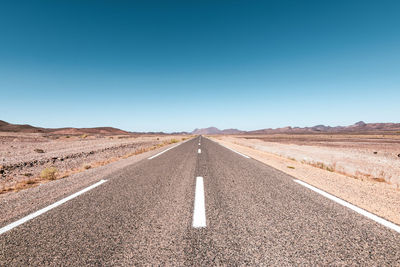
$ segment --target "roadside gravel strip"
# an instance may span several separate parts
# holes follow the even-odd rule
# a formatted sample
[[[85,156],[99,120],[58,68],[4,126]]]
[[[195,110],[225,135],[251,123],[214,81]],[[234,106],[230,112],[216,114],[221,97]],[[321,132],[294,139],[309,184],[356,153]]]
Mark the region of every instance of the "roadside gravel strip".
[[[148,265],[189,266],[241,265],[260,266],[336,265],[395,266],[400,262],[400,234],[293,181],[293,177],[253,159],[241,156],[205,138],[198,137],[190,140],[150,160],[146,159],[162,151],[151,151],[155,154],[141,155],[143,160],[131,163],[116,171],[97,177],[108,181],[19,226],[0,235],[0,266],[137,266]]]

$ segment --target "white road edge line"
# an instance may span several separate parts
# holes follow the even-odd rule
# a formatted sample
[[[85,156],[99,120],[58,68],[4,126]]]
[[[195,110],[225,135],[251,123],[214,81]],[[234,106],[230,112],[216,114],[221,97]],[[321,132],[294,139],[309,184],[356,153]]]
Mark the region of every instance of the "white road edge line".
[[[200,154],[201,153],[201,149],[198,149],[198,153]]]
[[[148,160],[150,160],[161,155],[162,154],[170,150],[171,149],[172,149],[178,146],[179,145],[181,145],[179,144],[177,145],[176,145],[165,150],[159,153],[148,158]]]
[[[0,228],[0,235],[24,223],[37,217],[66,202],[98,186],[106,182],[108,180],[100,180],[100,181],[82,190],[71,195],[52,204],[29,215],[18,220],[4,227]]]
[[[250,157],[241,153],[230,148],[224,145],[220,144],[222,146],[240,155],[246,158],[250,159]]]
[[[294,180],[295,182],[300,184],[322,195],[327,198],[352,210],[370,219],[391,229],[399,233],[400,233],[400,226],[386,220],[378,216],[358,207],[351,204],[322,190],[319,189],[302,181],[295,179]]]
[[[148,160],[150,160],[156,157],[157,157],[171,149],[172,149],[178,146],[191,140],[193,139],[191,138],[190,138],[186,140],[182,142],[181,142],[176,145],[165,150],[159,153],[148,158]]]
[[[204,190],[203,177],[197,177],[196,180],[195,198],[193,216],[193,221],[192,225],[195,229],[196,228],[206,227],[205,203]]]
[[[232,149],[218,142],[208,139],[209,140],[217,144],[230,150],[233,152],[238,154],[246,158],[250,159],[251,157],[248,156]]]

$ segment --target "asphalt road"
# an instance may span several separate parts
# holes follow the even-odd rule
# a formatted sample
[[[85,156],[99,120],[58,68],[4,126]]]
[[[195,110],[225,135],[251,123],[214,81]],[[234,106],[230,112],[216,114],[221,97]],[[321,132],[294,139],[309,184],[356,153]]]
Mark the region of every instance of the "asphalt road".
[[[114,177],[105,177],[106,182],[31,220],[0,235],[0,266],[84,266],[183,265],[277,265],[281,266],[324,265],[400,266],[400,234],[326,198],[294,182],[292,177],[250,158],[246,158],[204,138],[195,138],[151,159],[146,159],[130,166]],[[197,177],[203,177],[206,227],[194,227],[193,217],[195,201],[201,192],[196,190]],[[203,210],[198,209],[200,216]]]

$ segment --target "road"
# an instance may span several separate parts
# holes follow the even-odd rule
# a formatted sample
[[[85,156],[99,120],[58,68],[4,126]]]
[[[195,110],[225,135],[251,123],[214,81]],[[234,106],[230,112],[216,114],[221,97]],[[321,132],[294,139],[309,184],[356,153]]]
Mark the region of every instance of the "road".
[[[400,265],[400,234],[295,182],[292,177],[255,160],[236,153],[206,138],[197,137],[149,159],[145,159],[126,168],[116,176],[104,177],[105,182],[0,235],[0,266],[84,266],[183,265],[277,265],[281,266],[314,265],[358,265],[393,266]]]

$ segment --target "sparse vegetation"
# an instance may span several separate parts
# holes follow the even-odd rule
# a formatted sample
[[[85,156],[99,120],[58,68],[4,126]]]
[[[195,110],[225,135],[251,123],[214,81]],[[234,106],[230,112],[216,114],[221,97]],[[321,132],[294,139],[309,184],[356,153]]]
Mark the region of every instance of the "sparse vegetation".
[[[55,167],[48,167],[43,170],[42,171],[40,175],[40,176],[42,179],[51,180],[55,180],[57,177],[56,178],[57,170]]]
[[[27,185],[31,185],[36,183],[36,180],[34,179],[30,179],[26,181],[26,183]]]
[[[291,166],[287,166],[287,168],[291,169],[295,169],[295,167]]]
[[[82,134],[81,137],[83,139],[87,138],[89,136],[86,134]]]
[[[40,153],[44,153],[46,152],[42,149],[39,149],[38,148],[34,149],[35,152]]]
[[[318,168],[326,170],[332,172],[336,171],[335,170],[334,166],[324,164],[323,162],[310,162],[312,163],[308,163],[311,165]]]
[[[89,164],[84,164],[83,166],[84,170],[85,168],[86,170],[91,168],[92,166]]]

